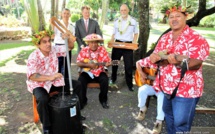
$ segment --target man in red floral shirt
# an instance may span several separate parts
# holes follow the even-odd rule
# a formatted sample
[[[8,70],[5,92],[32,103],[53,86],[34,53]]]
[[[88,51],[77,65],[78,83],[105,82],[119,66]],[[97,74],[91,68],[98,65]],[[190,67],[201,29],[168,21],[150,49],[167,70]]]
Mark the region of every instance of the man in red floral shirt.
[[[54,91],[62,91],[63,86],[65,86],[65,92],[69,92],[70,87],[67,85],[69,85],[69,81],[64,79],[63,75],[60,73],[58,73],[58,58],[56,57],[62,56],[66,56],[66,50],[65,46],[56,48],[56,47],[51,45],[51,36],[53,32],[51,31],[45,30],[47,31],[41,31],[37,33],[32,36],[32,40],[33,44],[38,48],[30,54],[27,63],[27,82],[26,80],[28,90],[35,96],[37,103],[37,108],[41,123],[43,124],[43,133],[46,134],[50,133],[51,124],[49,114],[48,107],[49,97],[49,93],[53,92]],[[72,83],[74,91],[73,92],[77,94],[80,99],[81,99],[80,95],[81,89],[82,87],[80,82],[76,80],[72,80]],[[83,120],[86,117],[82,117]]]
[[[187,15],[186,8],[178,7],[174,6],[167,11],[166,14],[169,20],[169,24],[171,28],[171,31],[161,37],[154,51],[150,56],[138,61],[137,65],[138,64],[143,67],[148,67],[157,68],[158,62],[165,65],[159,67],[158,74],[154,82],[153,87],[156,91],[162,91],[165,95],[163,103],[163,110],[165,114],[165,122],[166,120],[168,134],[174,134],[178,132],[189,132],[191,128],[192,123],[195,113],[195,108],[203,92],[204,83],[202,73],[202,65],[203,61],[205,61],[209,54],[209,46],[206,40],[196,32],[189,27],[186,23]],[[181,75],[182,65],[181,63],[184,63],[187,69],[183,78],[180,79]],[[160,51],[167,51],[167,60],[163,60],[159,54]],[[140,74],[143,79],[147,76],[139,69],[138,70]],[[175,97],[169,98],[173,93],[174,90],[177,91]],[[178,86],[177,90],[174,89]]]
[[[102,37],[100,35],[96,34],[91,34],[87,36],[86,36],[84,40],[89,45],[83,48],[82,48],[77,58],[77,64],[81,69],[82,67],[82,71],[78,79],[82,84],[82,93],[83,105],[86,105],[87,103],[87,95],[86,97],[87,91],[87,84],[92,81],[96,81],[99,82],[100,86],[99,100],[103,108],[108,109],[109,107],[107,102],[108,86],[108,77],[106,73],[105,72],[105,68],[103,67],[107,66],[106,67],[111,65],[111,60],[106,50],[103,46],[99,46],[98,43],[103,41]]]

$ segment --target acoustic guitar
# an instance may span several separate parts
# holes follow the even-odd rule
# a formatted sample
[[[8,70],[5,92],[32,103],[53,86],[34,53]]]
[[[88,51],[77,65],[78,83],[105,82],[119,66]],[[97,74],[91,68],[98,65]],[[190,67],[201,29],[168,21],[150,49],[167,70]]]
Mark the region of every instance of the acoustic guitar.
[[[100,66],[106,66],[104,65],[108,62],[98,62],[95,60],[84,59],[84,63],[91,63],[96,64],[97,68]],[[116,66],[119,65],[120,61],[118,60],[112,60],[111,63],[112,66]],[[91,70],[91,68],[82,68],[82,72],[83,71],[87,72]]]
[[[136,69],[135,74],[135,81],[137,86],[141,86],[145,84],[152,85],[154,80],[155,80],[156,74],[157,69],[155,69],[147,67],[143,67],[142,70],[147,76],[147,77],[144,83],[142,83],[140,79],[140,75],[138,71]]]
[[[147,67],[143,67],[142,70],[147,76],[147,77],[144,83],[142,83],[140,79],[140,75],[138,71],[136,69],[135,74],[135,81],[137,86],[141,86],[145,84],[152,85],[153,85],[153,81],[155,80],[156,76],[157,69]],[[161,60],[165,60],[167,59],[167,50],[163,51],[158,52],[158,54],[161,58]],[[165,63],[163,64],[167,64],[166,62],[167,62],[166,60]]]

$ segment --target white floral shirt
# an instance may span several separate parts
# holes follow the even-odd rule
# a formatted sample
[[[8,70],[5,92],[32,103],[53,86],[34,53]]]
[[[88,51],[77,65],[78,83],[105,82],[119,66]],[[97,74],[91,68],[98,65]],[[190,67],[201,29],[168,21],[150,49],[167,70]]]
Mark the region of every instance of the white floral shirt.
[[[38,87],[42,87],[46,89],[49,94],[49,92],[52,85],[53,85],[57,87],[59,86],[63,86],[65,85],[64,80],[64,78],[61,78],[54,81],[39,82],[30,80],[29,78],[32,74],[37,73],[41,74],[42,75],[52,75],[58,72],[58,59],[57,57],[61,56],[65,56],[65,47],[63,47],[56,49],[55,46],[53,46],[51,51],[49,54],[49,56],[45,57],[40,50],[41,49],[37,49],[33,52],[30,55],[27,62],[27,82],[26,80],[28,91],[32,93],[34,89]]]
[[[205,39],[196,32],[187,26],[183,29],[182,33],[173,44],[172,37],[172,31],[171,31],[164,35],[162,37],[159,41],[154,51],[154,53],[158,53],[160,51],[168,49],[168,54],[172,54],[172,53],[176,54],[185,55],[189,56],[189,58],[198,59],[204,61],[205,61],[209,54],[209,45]],[[204,83],[202,73],[202,66],[197,70],[188,70],[185,74],[181,82],[180,83],[176,96],[188,98],[194,98],[202,96],[203,89],[204,87]],[[154,89],[161,91],[159,85],[159,83],[161,87],[164,92],[168,94],[172,94],[173,91],[178,84],[180,79],[181,74],[180,73],[181,69],[177,68],[174,64],[169,64],[165,67],[161,66],[160,69],[160,76],[161,78],[159,80],[159,75],[157,75],[155,80],[153,84]],[[139,63],[142,67],[146,67],[157,68],[156,64],[151,63],[149,57],[147,57],[143,59],[138,61]]]

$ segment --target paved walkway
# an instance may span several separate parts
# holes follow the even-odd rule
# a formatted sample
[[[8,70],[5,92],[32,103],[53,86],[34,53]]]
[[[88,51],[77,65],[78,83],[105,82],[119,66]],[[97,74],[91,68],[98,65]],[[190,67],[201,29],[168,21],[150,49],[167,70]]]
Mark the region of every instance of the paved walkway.
[[[13,56],[17,55],[19,53],[23,50],[35,49],[34,48],[36,47],[32,46],[25,46],[21,47],[15,48],[3,50],[0,51],[0,62],[1,62],[10,58]]]
[[[36,48],[33,46],[23,46],[25,47],[11,48],[13,49],[1,50],[0,53],[0,63],[11,58],[12,56],[16,56],[18,54],[23,50],[30,50]],[[26,66],[22,65],[19,65],[14,62],[16,61],[12,59],[6,63],[6,66],[4,66],[0,67],[0,72],[3,73],[1,72],[6,73],[6,72],[9,73],[13,72],[22,73],[26,73]]]

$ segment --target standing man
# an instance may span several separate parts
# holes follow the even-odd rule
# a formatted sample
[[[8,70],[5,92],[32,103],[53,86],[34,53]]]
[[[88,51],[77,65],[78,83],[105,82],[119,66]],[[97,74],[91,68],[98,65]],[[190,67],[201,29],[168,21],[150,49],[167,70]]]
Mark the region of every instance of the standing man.
[[[69,22],[71,14],[69,9],[65,8],[65,10],[64,8],[61,14],[62,18],[62,20],[60,20],[61,24],[65,26],[74,36],[75,34],[75,29],[73,25]],[[70,63],[67,63],[66,57],[58,57],[59,63],[58,61],[59,67],[59,68],[58,72],[63,74],[65,78],[68,78],[68,71],[67,64],[71,64],[71,58],[72,56],[71,51],[70,49],[69,54]],[[61,31],[59,31],[56,27],[52,26],[54,30],[55,35],[54,40],[54,42],[57,48],[58,47],[65,46],[65,41],[62,37],[62,35]],[[74,41],[71,41],[70,37],[68,40],[69,45],[71,48],[72,50],[74,47]]]
[[[112,34],[111,42],[117,41],[115,42],[133,43],[137,43],[138,35],[139,31],[138,30],[137,21],[134,19],[129,15],[128,16],[129,10],[128,5],[124,4],[122,6],[121,4],[120,11],[121,17],[118,18],[114,23],[113,36]],[[131,91],[135,90],[133,89],[132,78],[133,58],[133,50],[116,48],[113,48],[112,51],[112,57],[111,55],[112,60],[121,60],[119,59],[123,56],[124,63],[125,69],[125,76],[127,85],[129,90]],[[112,72],[111,79],[109,85],[110,86],[116,86],[115,83],[117,79],[117,72],[118,66],[112,66]]]
[[[204,84],[202,73],[202,67],[203,61],[205,61],[209,54],[209,45],[205,39],[195,31],[189,27],[186,23],[187,15],[186,8],[178,7],[174,6],[167,10],[166,14],[169,20],[169,24],[171,28],[171,31],[163,35],[159,41],[152,54],[148,57],[138,62],[141,66],[146,66],[156,68],[159,63],[159,69],[158,74],[153,84],[153,89],[164,92],[163,111],[164,111],[168,134],[185,133],[190,131],[195,113],[196,104],[197,104],[203,92]],[[167,50],[167,60],[163,60],[162,59],[158,52]],[[184,68],[188,70],[183,72]],[[146,77],[142,74],[143,79]]]
[[[43,126],[43,134],[50,134],[51,125],[48,105],[49,99],[49,93],[56,91],[62,92],[63,86],[65,86],[65,92],[70,93],[69,88],[70,90],[69,84],[69,80],[64,78],[62,74],[58,72],[58,59],[57,57],[66,55],[65,51],[65,47],[60,47],[52,46],[51,43],[51,39],[52,31],[44,30],[46,31],[41,31],[37,33],[32,36],[32,40],[33,44],[38,48],[30,54],[27,63],[27,82],[26,80],[28,91],[31,92],[35,96],[37,104],[37,109],[40,119],[41,122]],[[81,94],[82,86],[80,82],[76,80],[72,80],[72,83],[74,91],[73,92],[77,94],[79,98],[80,100],[81,98]]]
[[[76,22],[75,33],[76,38],[77,36],[78,49],[80,52],[81,48],[82,48],[86,46],[86,44],[83,40],[83,38],[90,34],[94,33],[99,35],[102,36],[102,34],[99,26],[97,21],[94,20],[90,18],[90,8],[87,6],[83,6],[81,9],[82,14],[83,18],[82,18]]]
[[[83,40],[87,42],[88,46],[87,46],[82,49],[81,50],[77,58],[77,65],[82,68],[83,71],[81,73],[78,79],[82,84],[83,90],[82,94],[83,100],[83,106],[87,104],[87,84],[92,81],[95,81],[99,83],[100,85],[99,101],[104,109],[108,109],[109,107],[108,102],[107,104],[108,96],[107,98],[108,90],[108,77],[105,71],[105,67],[109,66],[112,64],[110,62],[111,60],[106,49],[98,44],[99,43],[103,42],[103,40],[101,36],[97,34],[91,34],[87,36],[85,36],[87,37]]]

